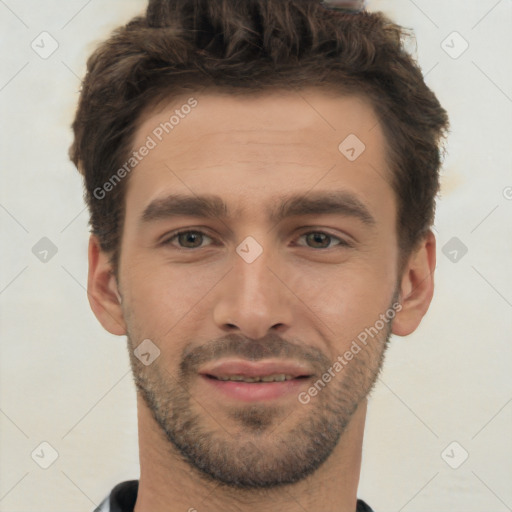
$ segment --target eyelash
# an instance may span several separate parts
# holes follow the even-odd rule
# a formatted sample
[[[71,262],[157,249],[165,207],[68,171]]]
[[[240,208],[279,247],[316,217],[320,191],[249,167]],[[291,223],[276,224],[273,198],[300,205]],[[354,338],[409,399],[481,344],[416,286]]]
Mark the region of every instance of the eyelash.
[[[301,234],[299,238],[313,233],[318,234],[323,234],[327,236],[340,242],[334,246],[323,248],[316,248],[310,247],[312,249],[322,250],[325,251],[329,249],[333,249],[334,247],[338,247],[350,248],[354,246],[345,240],[338,237],[327,232],[319,230],[312,230]],[[172,241],[176,239],[183,234],[190,233],[199,234],[207,237],[213,240],[213,238],[203,231],[199,230],[185,229],[187,230],[182,230],[172,233],[166,238],[161,242],[161,245],[172,245]],[[192,251],[197,250],[205,248],[201,246],[199,247],[190,248],[182,247],[175,247],[179,250],[188,251]],[[309,246],[299,246],[302,247],[307,247]]]

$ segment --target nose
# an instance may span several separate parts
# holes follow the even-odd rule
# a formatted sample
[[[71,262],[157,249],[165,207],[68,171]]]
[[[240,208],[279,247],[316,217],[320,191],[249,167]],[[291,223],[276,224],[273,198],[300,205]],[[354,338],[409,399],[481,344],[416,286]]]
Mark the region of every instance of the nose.
[[[268,250],[264,250],[260,256],[250,263],[246,261],[235,252],[233,256],[233,266],[217,288],[213,313],[214,321],[219,328],[226,332],[237,332],[253,339],[258,339],[266,335],[270,329],[283,333],[290,327],[292,320],[293,295],[287,288],[276,271],[277,267],[275,259],[271,258]]]

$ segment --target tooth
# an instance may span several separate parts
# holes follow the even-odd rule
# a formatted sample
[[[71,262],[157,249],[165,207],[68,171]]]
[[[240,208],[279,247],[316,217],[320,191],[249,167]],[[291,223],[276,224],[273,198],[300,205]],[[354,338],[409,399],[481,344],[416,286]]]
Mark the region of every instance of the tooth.
[[[257,382],[281,382],[294,379],[294,377],[289,374],[275,374],[260,377],[259,376],[253,377],[248,377],[240,375],[224,376],[218,376],[217,379],[223,381],[231,381],[252,383]]]

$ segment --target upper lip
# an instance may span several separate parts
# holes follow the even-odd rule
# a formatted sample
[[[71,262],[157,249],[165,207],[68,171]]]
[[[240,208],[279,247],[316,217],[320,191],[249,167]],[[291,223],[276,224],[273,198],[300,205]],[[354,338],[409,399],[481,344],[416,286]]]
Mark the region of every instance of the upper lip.
[[[234,359],[223,359],[225,360],[216,361],[206,364],[200,369],[199,373],[203,375],[207,375],[215,377],[222,377],[238,375],[249,377],[262,377],[279,374],[291,375],[293,378],[302,377],[308,377],[312,375],[307,366],[295,361],[271,360],[255,362],[246,360]]]

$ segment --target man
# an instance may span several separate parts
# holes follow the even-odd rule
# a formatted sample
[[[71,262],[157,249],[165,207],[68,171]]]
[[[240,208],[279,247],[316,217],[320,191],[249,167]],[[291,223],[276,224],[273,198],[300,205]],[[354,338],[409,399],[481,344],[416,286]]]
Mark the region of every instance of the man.
[[[137,393],[141,479],[118,484],[97,510],[148,512],[179,511],[300,511],[347,512],[371,510],[357,495],[367,400],[378,376],[391,334],[405,336],[416,330],[432,299],[436,241],[431,231],[441,158],[440,144],[449,124],[445,112],[424,82],[420,70],[401,45],[402,30],[383,15],[310,0],[150,0],[147,12],[116,31],[90,58],[75,122],[71,158],[83,175],[91,218],[88,293],[92,310],[107,331],[126,336]]]

